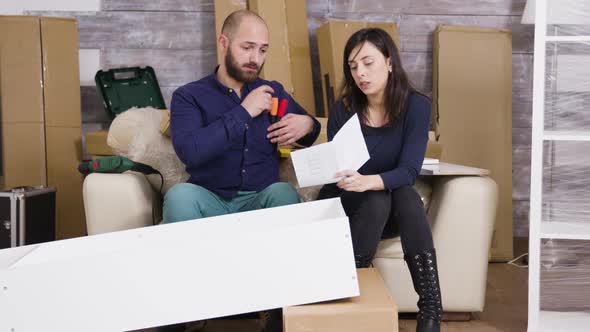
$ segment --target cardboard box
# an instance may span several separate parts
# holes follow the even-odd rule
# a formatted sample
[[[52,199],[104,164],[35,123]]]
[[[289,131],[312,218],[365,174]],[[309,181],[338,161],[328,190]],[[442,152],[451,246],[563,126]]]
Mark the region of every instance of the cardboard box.
[[[194,222],[173,223],[41,244],[34,247],[19,247],[0,251],[0,273],[4,289],[0,306],[0,331],[43,331],[78,332],[82,325],[85,332],[128,331],[182,322],[199,320],[356,296],[360,295],[348,220],[338,198],[207,218]],[[96,319],[98,312],[109,319]],[[109,174],[90,174],[103,177]],[[166,310],[162,310],[162,303],[166,303]]]
[[[214,0],[215,21],[216,31],[216,41],[220,35],[224,20],[228,16],[233,12],[238,10],[247,9],[247,0]],[[217,47],[217,55],[218,63],[223,63],[223,58]]]
[[[1,117],[0,121],[4,124],[9,123],[43,123],[44,117],[42,82],[42,65],[39,18],[23,16],[0,16],[0,103]]]
[[[86,132],[85,137],[85,143],[86,153],[91,155],[104,156],[110,156],[115,154],[111,147],[107,144],[108,130],[100,130],[98,131],[92,131]]]
[[[491,178],[495,180],[499,188],[499,203],[495,228],[491,251],[491,259],[495,261],[507,261],[513,257],[512,210],[512,38],[510,30],[504,30],[449,26],[438,26],[434,34],[433,65],[433,105],[437,108],[440,115],[440,133],[439,142],[444,145],[441,160],[447,162],[491,170]]]
[[[269,29],[269,47],[264,66],[261,72],[261,77],[267,80],[275,80],[281,83],[289,94],[293,94],[292,73],[290,54],[289,50],[286,9],[285,0],[248,0],[248,8],[262,17],[265,21]]]
[[[70,19],[23,16],[0,16],[0,106],[2,114],[2,164],[3,171],[2,189],[25,185],[51,185],[57,188],[57,238],[86,235],[83,209],[81,176],[77,173],[77,165],[81,159],[81,109],[78,52],[78,36],[76,20]]]
[[[344,79],[343,66],[343,57],[345,45],[347,41],[353,33],[363,28],[372,27],[380,28],[388,32],[399,47],[399,40],[398,31],[395,23],[364,22],[344,21],[331,21],[317,28],[317,36],[319,48],[320,66],[322,81],[324,112],[321,116],[329,116],[329,109],[339,97],[342,84]]]
[[[315,102],[313,87],[311,60],[307,15],[306,2],[298,0],[285,0],[287,19],[288,42],[290,57],[290,68],[292,77],[293,97],[309,114],[316,115]],[[274,25],[271,29],[275,29]]]
[[[77,168],[81,159],[81,132],[80,128],[59,127],[48,127],[46,129],[47,155],[47,169],[48,185],[57,188],[56,231],[57,236],[61,239],[86,235],[86,226],[82,192],[83,176],[78,172]]]
[[[263,18],[269,27],[269,42],[270,46],[264,67],[261,73],[261,77],[268,80],[275,80],[281,83],[289,94],[310,114],[316,114],[312,80],[311,57],[310,52],[306,5],[305,1],[295,0],[249,0],[247,5],[245,1],[215,0],[215,9],[216,31],[217,37],[221,32],[222,24],[226,17],[234,11],[242,9],[248,9],[255,12]],[[223,60],[218,51],[218,64]]]
[[[283,308],[284,332],[307,332],[311,331],[334,332],[357,332],[361,331],[380,332],[387,332],[398,331],[398,315],[397,308],[382,278],[376,269],[357,269],[360,291],[360,296],[329,302]]]
[[[47,185],[45,149],[45,129],[43,123],[33,123],[16,123],[2,124],[2,150],[3,154],[2,159],[2,181],[0,190],[3,190],[20,186],[35,185]]]
[[[77,24],[74,19],[48,18],[41,17],[40,20],[42,35],[43,79],[44,113],[46,126],[58,127],[81,128],[81,105],[79,71],[79,48]]]

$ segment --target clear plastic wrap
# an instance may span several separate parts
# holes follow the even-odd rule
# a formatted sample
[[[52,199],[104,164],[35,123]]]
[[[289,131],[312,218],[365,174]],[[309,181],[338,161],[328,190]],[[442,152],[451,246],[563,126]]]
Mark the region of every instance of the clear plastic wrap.
[[[543,241],[541,245],[540,298],[541,310],[552,311],[585,312],[590,313],[590,241],[586,240],[562,240],[551,239]]]
[[[531,224],[541,222],[540,295],[539,308],[542,312],[540,323],[544,330],[583,331],[590,330],[585,322],[590,322],[590,38],[590,0],[547,0],[547,36],[545,52],[545,65],[544,124],[533,123],[533,126],[543,125],[542,221],[531,220]],[[527,7],[533,2],[529,0]]]

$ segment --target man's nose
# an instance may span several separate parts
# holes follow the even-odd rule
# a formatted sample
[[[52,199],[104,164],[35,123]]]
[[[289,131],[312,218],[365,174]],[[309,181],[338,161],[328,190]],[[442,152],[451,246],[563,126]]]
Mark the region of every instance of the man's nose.
[[[256,49],[254,52],[253,50],[250,54],[249,60],[254,63],[259,64],[260,55],[258,51]]]

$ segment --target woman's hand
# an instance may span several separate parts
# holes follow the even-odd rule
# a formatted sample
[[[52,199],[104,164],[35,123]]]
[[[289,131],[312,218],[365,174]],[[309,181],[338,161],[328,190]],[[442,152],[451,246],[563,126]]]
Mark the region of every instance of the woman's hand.
[[[360,192],[364,192],[370,190],[384,190],[384,184],[381,176],[377,175],[362,175],[356,171],[350,170],[347,170],[336,173],[335,177],[338,178],[343,177],[337,184],[338,187],[346,191]]]

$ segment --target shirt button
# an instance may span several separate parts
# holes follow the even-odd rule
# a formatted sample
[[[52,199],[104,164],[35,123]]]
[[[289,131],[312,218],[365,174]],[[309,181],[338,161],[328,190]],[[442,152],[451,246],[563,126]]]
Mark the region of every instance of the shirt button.
[[[246,173],[246,170],[244,169],[243,168],[242,173]]]
[[[247,152],[248,152],[248,148],[245,148],[244,151]]]
[[[248,130],[249,129],[249,125],[247,124],[245,124],[245,129]]]
[[[230,94],[231,93],[233,92],[233,89],[230,89],[228,90]]]

